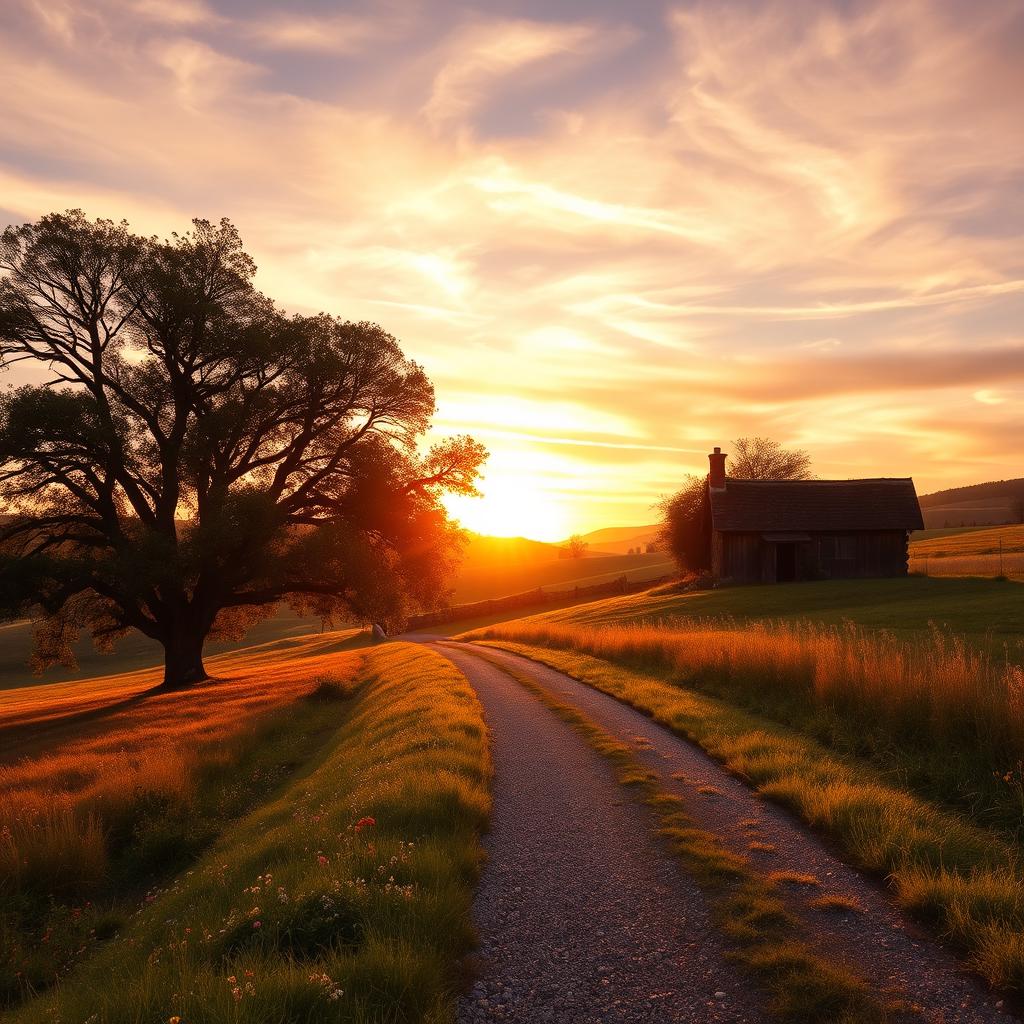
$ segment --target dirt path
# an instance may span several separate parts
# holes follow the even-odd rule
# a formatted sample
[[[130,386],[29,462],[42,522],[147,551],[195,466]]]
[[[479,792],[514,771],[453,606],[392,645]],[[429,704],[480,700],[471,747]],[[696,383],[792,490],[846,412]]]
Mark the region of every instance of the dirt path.
[[[696,888],[676,878],[683,901],[663,886],[655,892],[646,876],[665,856],[648,838],[651,823],[642,810],[623,803],[624,793],[580,739],[512,679],[475,655],[469,645],[439,645],[477,688],[494,735],[496,771],[494,828],[489,845],[493,865],[485,873],[477,907],[489,987],[524,965],[514,947],[522,946],[529,969],[550,967],[531,952],[556,931],[558,949],[574,949],[565,979],[576,975],[576,990],[588,991],[583,958],[598,932],[588,902],[657,929],[680,961],[680,986],[702,995],[737,984],[709,980],[725,971]],[[882,990],[893,991],[920,1007],[924,1020],[946,1024],[1013,1020],[979,981],[961,970],[954,957],[908,923],[877,883],[849,867],[787,812],[763,800],[700,750],[634,709],[559,672],[508,653],[487,649],[487,656],[509,664],[580,709],[617,738],[631,743],[637,758],[660,775],[664,787],[684,797],[692,817],[767,872],[779,870],[814,875],[820,887],[793,886],[790,901],[816,942],[842,956]],[[533,917],[525,934],[515,914],[519,888],[553,886],[567,897],[548,916]],[[662,1007],[646,1016],[522,1016],[531,1020],[754,1020],[752,1009],[710,1017],[700,1001],[702,1016],[666,1016]],[[623,935],[619,961],[626,970],[619,995],[626,1003],[640,998],[627,977],[645,962],[634,935]],[[814,911],[808,901],[823,893],[853,897],[864,912]],[[581,862],[577,842],[588,830],[598,835],[601,849],[594,860]],[[666,899],[687,919],[685,936],[668,930]],[[709,954],[699,966],[685,945],[694,940]],[[654,869],[663,880],[673,873],[660,866]],[[623,829],[636,833],[624,844]],[[545,837],[552,827],[555,846]],[[751,841],[766,848],[751,850]]]
[[[480,696],[492,737],[495,771],[492,827],[486,841],[488,856],[473,913],[480,936],[480,979],[460,1004],[458,1020],[463,1023],[487,1020],[564,1024],[763,1021],[756,995],[724,958],[724,949],[698,889],[653,837],[650,813],[629,799],[605,760],[585,745],[578,735],[505,674],[464,649],[437,647],[467,675]]]

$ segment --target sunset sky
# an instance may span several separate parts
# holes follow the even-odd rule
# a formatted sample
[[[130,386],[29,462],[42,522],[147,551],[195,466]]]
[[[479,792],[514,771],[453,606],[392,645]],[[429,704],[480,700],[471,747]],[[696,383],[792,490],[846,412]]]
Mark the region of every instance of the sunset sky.
[[[69,207],[128,221],[145,234],[186,228],[191,217],[232,218],[259,266],[258,284],[288,309],[379,321],[427,369],[437,388],[439,433],[470,432],[492,449],[483,501],[452,506],[472,528],[555,540],[575,530],[653,521],[652,503],[689,472],[705,472],[708,447],[755,433],[809,449],[821,476],[914,475],[919,491],[1024,474],[1024,2],[634,2],[543,0],[472,5],[435,0],[358,4],[216,0],[4,0],[0,8],[0,227]]]

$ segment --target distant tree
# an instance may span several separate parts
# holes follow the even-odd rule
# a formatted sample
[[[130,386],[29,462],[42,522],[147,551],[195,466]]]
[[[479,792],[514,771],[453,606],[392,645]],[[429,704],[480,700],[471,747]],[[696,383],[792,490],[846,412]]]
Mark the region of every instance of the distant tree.
[[[662,499],[657,506],[661,513],[660,544],[671,552],[681,571],[700,572],[711,568],[711,536],[706,477],[688,475],[683,487],[673,495]],[[799,480],[812,478],[810,455],[804,450],[786,449],[772,439],[755,437],[735,439],[728,464],[729,476],[741,479],[784,479]]]
[[[734,440],[729,459],[729,475],[739,479],[784,480],[803,480],[812,478],[810,455],[805,451],[800,449],[785,449],[779,442],[761,437],[743,438]]]
[[[71,645],[84,628],[102,649],[133,628],[164,645],[166,687],[184,687],[206,677],[202,654],[207,636],[238,636],[284,601],[306,614],[399,625],[409,610],[437,603],[457,554],[461,532],[446,516],[439,499],[444,492],[470,494],[486,451],[468,436],[442,441],[425,453],[417,447],[435,407],[432,385],[421,368],[404,356],[394,338],[373,323],[351,323],[329,316],[286,316],[252,285],[255,267],[232,224],[194,220],[192,231],[165,242],[132,234],[125,223],[87,220],[79,210],[8,229],[0,237],[0,363],[27,362],[51,374],[44,384],[17,388],[0,399],[0,616],[36,620],[36,665],[72,662]]]
[[[584,557],[589,545],[580,534],[575,534],[570,537],[567,545],[567,549],[571,558],[578,559]]]

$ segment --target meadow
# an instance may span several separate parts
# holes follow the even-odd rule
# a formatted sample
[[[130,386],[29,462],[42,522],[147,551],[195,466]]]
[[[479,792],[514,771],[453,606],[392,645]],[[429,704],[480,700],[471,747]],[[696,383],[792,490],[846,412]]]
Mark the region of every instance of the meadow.
[[[1024,671],[1020,658],[1024,621],[1024,588],[1014,581],[911,579],[736,588],[681,594],[668,587],[488,626],[465,635],[538,659],[638,707],[700,745],[769,797],[781,801],[837,841],[853,861],[893,881],[899,901],[969,952],[972,964],[996,985],[1024,988],[1024,860]]]
[[[80,699],[67,692],[62,714],[34,724],[21,738],[20,759],[0,772],[0,961],[5,979],[0,998],[15,1020],[157,1020],[329,1019],[335,1003],[346,1020],[378,1019],[383,1006],[395,1021],[443,1019],[457,988],[459,963],[469,947],[468,909],[479,859],[478,836],[487,819],[489,762],[481,713],[472,691],[446,661],[420,648],[398,645],[366,652],[338,650],[352,639],[311,637],[286,651],[259,649],[215,660],[220,679],[186,693],[140,696],[149,680],[143,672],[123,679],[123,699],[118,700],[114,677]],[[35,692],[1,734],[32,718]]]
[[[1024,576],[1024,524],[955,531],[933,531],[912,542],[910,552],[910,572],[933,576],[976,576],[980,577],[1011,576]]]

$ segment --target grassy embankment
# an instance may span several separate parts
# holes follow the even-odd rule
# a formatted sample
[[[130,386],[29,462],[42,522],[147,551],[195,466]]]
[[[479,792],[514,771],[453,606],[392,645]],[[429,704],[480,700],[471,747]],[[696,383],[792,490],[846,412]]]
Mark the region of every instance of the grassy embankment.
[[[769,797],[781,801],[835,838],[858,864],[892,878],[899,900],[969,951],[973,965],[995,984],[1024,989],[1024,867],[1020,856],[1024,820],[1024,674],[1018,666],[990,658],[982,649],[938,633],[896,635],[805,623],[740,623],[731,619],[684,619],[636,622],[668,595],[649,594],[489,627],[474,634],[535,657],[636,706],[702,746]],[[706,596],[742,607],[756,596],[736,590]],[[801,586],[752,589],[767,602]],[[920,585],[960,581],[899,581],[921,594]],[[837,585],[813,585],[836,597]],[[1020,585],[990,583],[988,587],[1015,590]]]
[[[196,1021],[361,1019],[440,1020],[450,1007],[459,961],[470,945],[468,913],[479,854],[477,837],[487,815],[489,762],[481,713],[471,689],[447,661],[423,649],[399,645],[367,653],[316,654],[220,663],[234,677],[186,694],[153,698],[113,711],[106,725],[58,751],[7,769],[3,778],[2,936],[4,965],[17,980],[4,994],[14,1020],[91,1019],[98,1022],[140,1019]]]
[[[656,775],[645,768],[630,748],[579,710],[515,668],[480,655],[520,683],[577,732],[589,746],[610,762],[621,784],[638,789],[644,802],[654,813],[659,834],[666,838],[677,857],[709,898],[717,925],[734,945],[731,956],[768,995],[768,1008],[776,1019],[794,1024],[876,1024],[903,1018],[901,1003],[891,996],[876,994],[852,968],[814,952],[801,936],[801,923],[786,909],[779,881],[758,872],[747,858],[729,850],[717,835],[699,827],[687,812],[684,800],[662,787]]]

